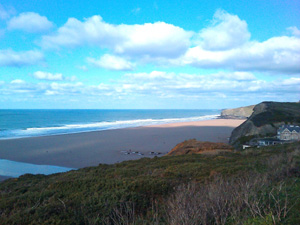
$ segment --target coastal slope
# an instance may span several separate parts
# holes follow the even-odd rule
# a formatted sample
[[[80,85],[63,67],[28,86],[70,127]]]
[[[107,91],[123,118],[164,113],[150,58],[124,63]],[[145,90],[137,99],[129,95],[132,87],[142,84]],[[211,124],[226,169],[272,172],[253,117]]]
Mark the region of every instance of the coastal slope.
[[[277,129],[282,125],[288,123],[298,125],[300,124],[300,103],[276,102],[262,102],[254,107],[252,115],[243,123],[239,126],[233,130],[230,139],[230,144],[238,145],[241,144],[250,138],[262,136],[273,136],[277,134]]]

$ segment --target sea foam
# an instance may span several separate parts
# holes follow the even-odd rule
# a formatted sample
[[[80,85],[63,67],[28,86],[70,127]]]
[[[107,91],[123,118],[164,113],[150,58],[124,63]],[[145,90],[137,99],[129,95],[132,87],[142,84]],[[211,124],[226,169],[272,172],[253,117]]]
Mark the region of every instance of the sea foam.
[[[6,130],[0,132],[0,139],[7,139],[29,137],[55,135],[86,132],[106,130],[135,127],[153,125],[172,123],[180,122],[199,121],[204,120],[215,119],[220,115],[204,115],[204,116],[181,118],[175,118],[153,119],[145,119],[127,120],[107,121],[91,123],[73,124],[68,124],[60,126],[46,127],[33,127],[24,129]]]

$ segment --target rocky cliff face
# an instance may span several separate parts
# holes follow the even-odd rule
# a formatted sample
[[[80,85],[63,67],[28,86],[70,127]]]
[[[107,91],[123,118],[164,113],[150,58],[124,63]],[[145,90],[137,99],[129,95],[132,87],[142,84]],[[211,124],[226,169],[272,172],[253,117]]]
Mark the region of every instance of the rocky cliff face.
[[[198,141],[195,139],[191,139],[186,141],[185,141],[175,146],[167,155],[178,155],[195,154],[199,154],[208,152],[225,151],[231,151],[232,149],[232,147],[230,145],[222,143],[204,142]]]
[[[268,102],[262,102],[254,107],[252,115],[242,124],[238,127],[234,129],[231,135],[230,140],[230,144],[238,145],[243,143],[243,141],[247,140],[247,137],[272,136],[276,135],[278,127],[282,125],[287,123],[294,124],[300,124],[300,103],[290,103]]]
[[[246,119],[250,117],[253,112],[253,107],[254,109],[255,105],[250,105],[252,106],[240,107],[241,108],[228,109],[222,110],[221,114],[221,118],[236,119]]]

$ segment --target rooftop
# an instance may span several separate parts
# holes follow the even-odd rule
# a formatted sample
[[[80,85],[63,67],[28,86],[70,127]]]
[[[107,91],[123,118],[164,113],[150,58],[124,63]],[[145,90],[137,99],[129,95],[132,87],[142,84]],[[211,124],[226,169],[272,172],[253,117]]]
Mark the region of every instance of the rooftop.
[[[285,130],[286,129],[288,129],[290,132],[295,131],[299,133],[300,133],[300,127],[295,125],[285,125],[281,126],[278,130],[278,132],[281,132]]]

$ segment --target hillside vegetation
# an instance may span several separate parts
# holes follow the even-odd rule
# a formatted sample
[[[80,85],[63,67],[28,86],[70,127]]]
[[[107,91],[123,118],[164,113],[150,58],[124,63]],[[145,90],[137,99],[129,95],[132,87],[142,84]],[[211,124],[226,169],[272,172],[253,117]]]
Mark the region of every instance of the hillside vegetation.
[[[17,179],[10,179],[0,183],[0,224],[191,224],[300,224],[299,212],[300,208],[299,194],[300,186],[300,152],[299,143],[275,146],[268,148],[250,150],[242,152],[223,152],[216,155],[206,155],[198,154],[174,156],[167,156],[153,159],[145,158],[134,161],[128,161],[112,165],[101,165],[49,176],[41,175],[24,175]]]
[[[291,103],[269,102],[262,102],[254,107],[254,110],[251,116],[242,124],[238,127],[234,129],[231,135],[230,140],[230,144],[237,146],[244,143],[250,139],[256,137],[273,136],[277,134],[277,130],[281,125],[286,124],[291,124],[300,125],[300,103]]]

